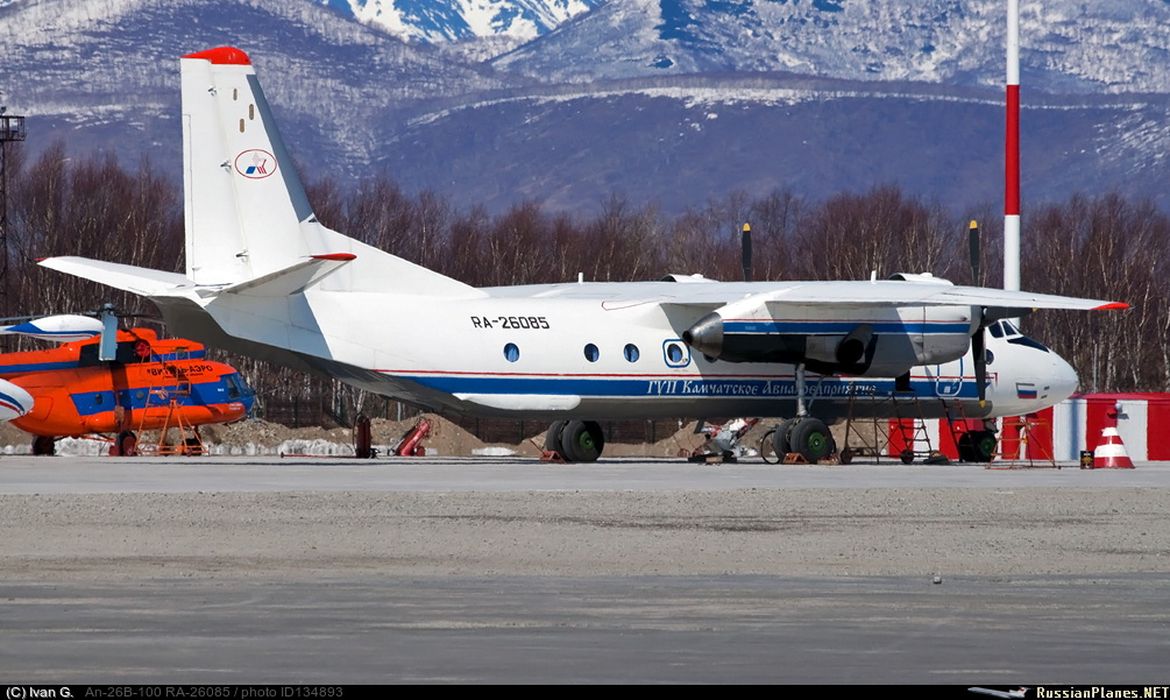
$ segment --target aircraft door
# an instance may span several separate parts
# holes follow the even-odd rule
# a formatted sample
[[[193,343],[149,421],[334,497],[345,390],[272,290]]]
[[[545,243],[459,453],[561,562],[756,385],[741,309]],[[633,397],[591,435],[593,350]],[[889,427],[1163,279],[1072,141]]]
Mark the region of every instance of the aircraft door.
[[[942,364],[927,367],[928,376],[933,375],[936,395],[942,398],[952,398],[960,395],[964,381],[965,358],[961,358],[955,363]]]

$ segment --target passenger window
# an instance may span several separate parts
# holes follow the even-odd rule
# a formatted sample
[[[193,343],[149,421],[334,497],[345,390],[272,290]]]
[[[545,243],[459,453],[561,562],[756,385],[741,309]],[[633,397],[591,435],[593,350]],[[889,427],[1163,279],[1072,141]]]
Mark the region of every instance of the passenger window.
[[[513,343],[507,343],[504,348],[504,357],[510,362],[516,362],[519,358],[519,350],[517,345]]]
[[[632,363],[637,362],[640,356],[640,353],[636,345],[630,344],[626,344],[624,348],[624,356],[627,361]]]
[[[599,350],[597,346],[591,343],[584,346],[584,357],[590,362],[596,362],[599,358]]]
[[[690,364],[690,358],[688,349],[681,340],[669,340],[664,342],[663,347],[664,359],[668,367],[684,367]]]

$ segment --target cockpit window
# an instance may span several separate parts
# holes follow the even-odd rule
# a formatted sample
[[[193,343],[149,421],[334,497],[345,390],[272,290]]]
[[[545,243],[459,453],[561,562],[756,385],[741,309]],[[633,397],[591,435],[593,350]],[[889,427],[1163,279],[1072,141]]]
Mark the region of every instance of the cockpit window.
[[[238,399],[251,393],[250,387],[245,383],[238,373],[224,375],[224,379],[227,386],[227,390],[228,398],[233,400]]]
[[[1009,337],[1021,335],[1021,333],[1014,325],[1007,321],[1002,321],[1003,325],[1006,335]]]
[[[987,327],[993,337],[998,338],[1003,338],[1003,333],[1002,322],[997,322]]]
[[[1041,343],[1033,339],[1023,335],[1018,335],[1008,339],[1007,343],[1033,348],[1045,352],[1051,352],[1048,348]]]

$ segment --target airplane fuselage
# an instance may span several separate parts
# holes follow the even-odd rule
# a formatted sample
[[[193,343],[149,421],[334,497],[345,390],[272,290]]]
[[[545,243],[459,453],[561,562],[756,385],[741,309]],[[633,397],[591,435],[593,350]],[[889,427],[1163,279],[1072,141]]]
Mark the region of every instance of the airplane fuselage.
[[[706,357],[682,340],[683,331],[704,314],[703,310],[615,298],[612,285],[530,285],[485,291],[485,296],[469,299],[429,299],[406,295],[312,289],[279,306],[241,296],[215,299],[203,307],[220,328],[206,328],[212,338],[199,335],[200,313],[189,304],[163,306],[164,314],[200,339],[254,354],[293,352],[301,363],[366,390],[464,414],[526,418],[656,418],[746,415],[786,417],[796,414],[795,366],[776,362],[732,362]],[[1076,390],[1076,374],[1061,357],[1036,343],[1017,344],[989,336],[990,362],[986,404],[980,406],[970,350],[954,352],[958,359],[912,367],[908,383],[898,384],[893,376],[858,376],[808,373],[809,413],[825,419],[902,413],[973,418],[1027,413],[1057,402]],[[898,341],[969,345],[970,309],[946,307],[909,308],[902,320],[885,317],[875,333]],[[843,329],[871,319],[842,317],[792,321],[794,333],[840,339]],[[632,283],[623,287],[674,290],[666,283]],[[917,398],[920,406],[912,410],[895,408],[890,401],[906,402]],[[778,323],[771,338],[779,338],[788,327]]]

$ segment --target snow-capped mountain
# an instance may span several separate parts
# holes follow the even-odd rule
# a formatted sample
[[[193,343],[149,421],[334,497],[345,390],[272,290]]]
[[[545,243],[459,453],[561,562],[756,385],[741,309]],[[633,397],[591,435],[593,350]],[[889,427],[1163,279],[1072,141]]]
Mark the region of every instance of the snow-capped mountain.
[[[433,43],[503,37],[516,44],[531,40],[552,30],[568,20],[599,6],[603,0],[322,0],[324,4],[340,12],[349,14],[364,24],[375,27],[404,40],[417,40]]]
[[[759,196],[777,187],[815,197],[892,182],[957,209],[1002,198],[1003,1],[997,0],[434,0],[149,0],[0,0],[0,90],[10,110],[30,116],[28,149],[34,154],[59,136],[73,152],[105,148],[134,163],[143,154],[179,178],[178,55],[211,46],[233,44],[251,54],[281,127],[307,179],[331,176],[348,183],[370,172],[387,171],[408,190],[433,189],[463,204],[483,203],[495,211],[527,198],[567,211],[593,210],[614,191],[674,212],[736,190]],[[1170,202],[1170,57],[1170,0],[1022,0],[1024,202],[1115,189]]]
[[[86,0],[17,0],[0,8],[0,45],[6,53],[0,64],[0,88],[11,111],[29,116],[30,148],[35,151],[59,135],[75,148],[102,147],[130,157],[158,146],[173,161],[178,135],[178,56],[218,44],[245,47],[252,57],[283,128],[299,135],[299,129],[345,124],[314,140],[327,163],[368,164],[375,124],[412,101],[441,99],[477,90],[518,84],[493,78],[492,70],[456,63],[428,45],[410,46],[310,2],[262,2],[255,0]]]
[[[496,66],[548,80],[580,82],[608,78],[705,73],[781,71],[836,78],[941,83],[952,85],[1002,85],[1004,78],[1005,2],[995,0],[614,0],[555,32],[495,60]],[[1025,84],[1050,92],[1166,92],[1170,86],[1170,0],[1115,0],[1092,4],[1077,0],[1022,0],[1020,30]]]

